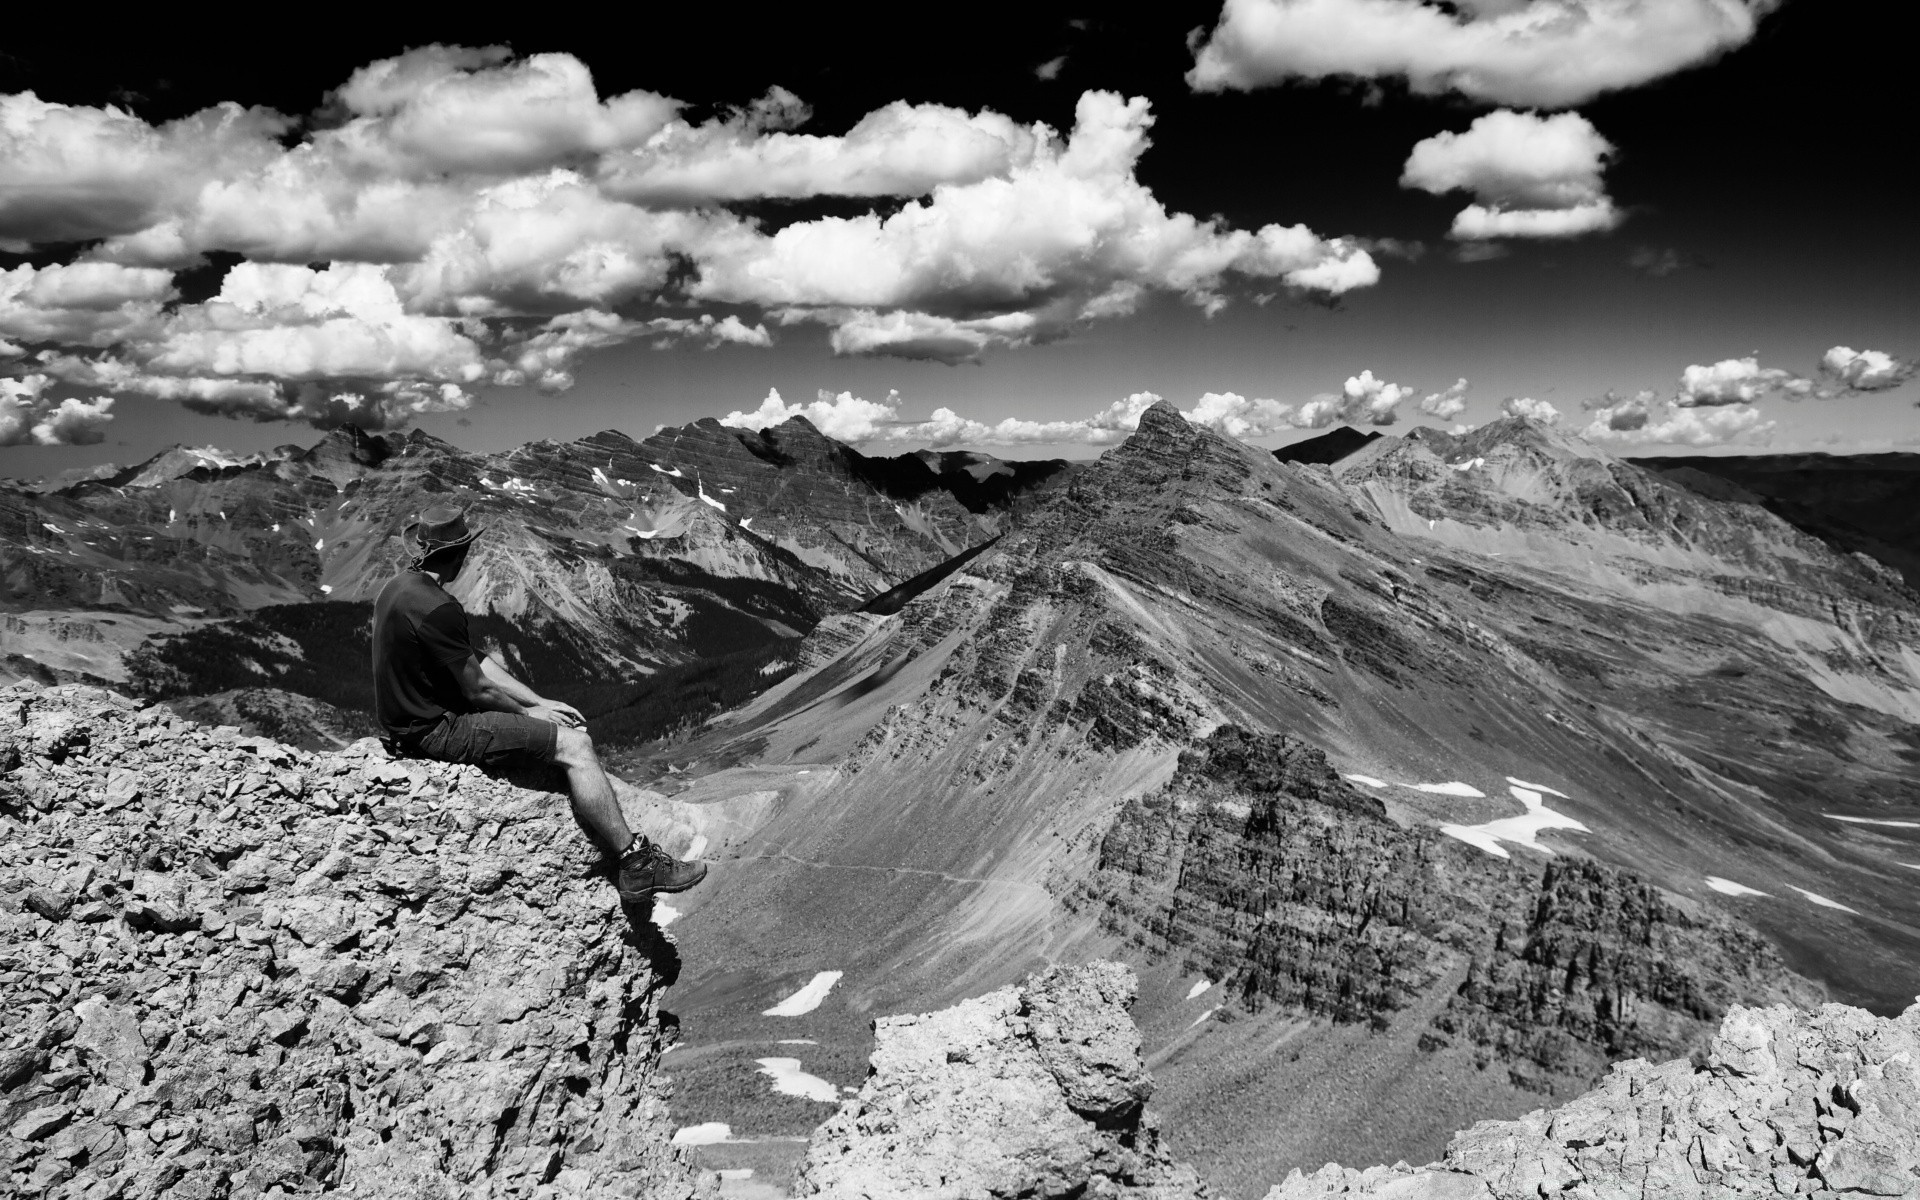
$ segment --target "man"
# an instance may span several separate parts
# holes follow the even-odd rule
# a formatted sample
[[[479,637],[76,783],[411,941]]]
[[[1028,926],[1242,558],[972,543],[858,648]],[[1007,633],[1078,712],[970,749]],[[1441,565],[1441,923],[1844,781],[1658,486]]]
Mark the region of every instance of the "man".
[[[623,902],[638,902],[694,886],[706,876],[705,864],[676,861],[655,843],[631,833],[579,712],[567,704],[543,698],[513,677],[499,661],[472,648],[465,611],[444,589],[461,571],[477,532],[468,530],[463,509],[446,504],[429,507],[400,535],[412,565],[384,586],[375,603],[372,642],[376,716],[390,737],[406,750],[426,758],[498,768],[524,763],[556,763],[566,769],[574,816],[602,852],[617,863],[617,889]]]

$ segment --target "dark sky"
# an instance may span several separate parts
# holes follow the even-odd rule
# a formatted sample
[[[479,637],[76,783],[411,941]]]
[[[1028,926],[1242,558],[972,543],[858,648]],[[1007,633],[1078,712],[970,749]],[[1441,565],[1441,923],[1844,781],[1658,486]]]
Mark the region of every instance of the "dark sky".
[[[1911,358],[1920,348],[1920,239],[1907,164],[1919,139],[1908,82],[1910,50],[1887,6],[1791,0],[1765,19],[1752,42],[1709,64],[1577,106],[1617,150],[1605,186],[1628,219],[1612,233],[1570,241],[1516,243],[1496,262],[1455,262],[1446,228],[1462,201],[1397,185],[1411,145],[1442,130],[1460,130],[1491,105],[1408,93],[1403,83],[1338,82],[1197,95],[1186,86],[1190,32],[1214,24],[1217,3],[1126,6],[1125,16],[1037,4],[883,5],[652,6],[620,19],[410,22],[327,18],[318,10],[224,43],[190,13],[135,29],[98,20],[8,40],[0,54],[0,89],[78,105],[119,104],[155,124],[227,99],[308,115],[357,67],[428,41],[571,53],[590,66],[601,97],[644,87],[713,110],[744,103],[779,83],[813,106],[806,132],[837,133],[888,101],[938,102],[1066,128],[1085,88],[1148,96],[1157,122],[1137,175],[1168,208],[1241,226],[1304,222],[1320,232],[1418,243],[1426,253],[1413,262],[1381,253],[1382,281],[1329,307],[1290,301],[1235,305],[1211,320],[1172,300],[1055,345],[997,352],[975,367],[832,356],[817,329],[782,335],[774,349],[656,350],[632,343],[583,363],[575,391],[555,399],[492,387],[471,412],[424,418],[424,427],[474,446],[586,433],[612,424],[642,435],[655,425],[754,406],[771,386],[795,401],[820,388],[876,396],[898,387],[906,416],[949,404],[967,416],[1076,418],[1143,388],[1188,405],[1202,392],[1230,390],[1298,402],[1365,368],[1424,390],[1470,376],[1476,406],[1464,419],[1487,420],[1503,394],[1543,395],[1566,409],[1606,390],[1671,389],[1682,367],[1745,355],[1805,375],[1828,345],[1869,346]],[[175,439],[247,447],[315,436],[298,426],[237,423],[130,396],[106,446],[0,448],[0,474],[28,475],[104,458],[123,460]],[[1911,383],[1894,393],[1773,407],[1776,446],[1881,447],[1920,434]],[[875,208],[872,201],[822,200],[754,207],[768,224]],[[72,247],[43,247],[1,265],[71,256]],[[1654,276],[1628,266],[1635,254],[1665,268]],[[1037,78],[1036,65],[1065,56],[1053,79]]]

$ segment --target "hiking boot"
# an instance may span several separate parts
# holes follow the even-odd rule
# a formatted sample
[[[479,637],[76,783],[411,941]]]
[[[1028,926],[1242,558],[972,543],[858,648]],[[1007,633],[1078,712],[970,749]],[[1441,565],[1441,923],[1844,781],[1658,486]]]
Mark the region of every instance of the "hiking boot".
[[[655,894],[681,892],[698,884],[708,874],[705,863],[678,861],[652,840],[636,836],[628,851],[619,858],[616,887],[622,901],[632,903],[650,900]]]

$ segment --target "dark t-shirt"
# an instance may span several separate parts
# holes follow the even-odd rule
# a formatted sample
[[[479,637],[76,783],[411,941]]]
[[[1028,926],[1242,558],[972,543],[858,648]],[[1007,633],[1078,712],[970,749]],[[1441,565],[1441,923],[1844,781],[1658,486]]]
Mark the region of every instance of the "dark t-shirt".
[[[404,741],[427,731],[446,714],[475,711],[464,695],[455,672],[459,665],[473,655],[465,612],[427,573],[409,569],[388,582],[375,601],[372,640],[376,716],[389,735]]]

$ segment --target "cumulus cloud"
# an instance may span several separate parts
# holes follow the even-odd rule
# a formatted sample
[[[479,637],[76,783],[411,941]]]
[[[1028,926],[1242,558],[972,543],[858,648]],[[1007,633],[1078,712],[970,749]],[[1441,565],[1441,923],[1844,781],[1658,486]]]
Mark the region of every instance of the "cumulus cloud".
[[[1530,397],[1509,397],[1503,401],[1501,410],[1504,416],[1524,418],[1548,425],[1553,425],[1559,422],[1561,414],[1557,408],[1548,402],[1534,399]]]
[[[0,248],[91,241],[80,262],[0,271],[0,348],[37,356],[61,382],[160,397],[235,416],[392,424],[424,411],[463,407],[478,384],[566,389],[580,355],[620,343],[769,346],[768,324],[822,327],[834,352],[957,361],[1068,336],[1087,323],[1126,316],[1156,293],[1178,295],[1211,316],[1242,287],[1332,297],[1374,284],[1380,269],[1362,242],[1277,223],[1250,231],[1166,209],[1135,175],[1153,121],[1146,100],[1093,91],[1080,97],[1069,133],[987,112],[899,102],[872,111],[844,132],[799,133],[811,116],[802,98],[776,87],[747,106],[695,124],[675,100],[643,89],[602,98],[587,67],[571,56],[431,45],[360,67],[306,120],[230,103],[159,126],[121,110],[45,103],[31,94],[0,97]],[[865,215],[796,220],[774,229],[740,204],[820,196],[907,198]],[[218,252],[242,255],[209,300],[182,303],[172,276]]]
[[[1187,82],[1199,91],[1246,90],[1291,81],[1333,78],[1403,79],[1413,91],[1426,94],[1452,92],[1487,103],[1566,108],[1606,92],[1634,87],[1710,60],[1747,42],[1777,0],[1476,0],[1444,5],[1427,0],[1226,0],[1217,25],[1199,46]]]
[[[1133,173],[1153,121],[1146,100],[1090,91],[1081,97],[1070,137],[1040,137],[1028,161],[973,184],[941,184],[926,200],[911,201],[891,216],[831,217],[788,225],[772,235],[718,236],[704,248],[694,295],[705,299],[778,308],[784,320],[815,319],[841,330],[835,349],[958,361],[995,346],[1016,346],[1063,336],[1074,324],[1131,313],[1151,289],[1175,293],[1211,312],[1224,304],[1227,276],[1275,280],[1301,291],[1337,295],[1378,281],[1378,266],[1352,239],[1325,239],[1303,226],[1268,225],[1256,231],[1234,230],[1165,209]]]
[[[11,378],[0,377],[0,446],[94,444],[105,441],[105,424],[112,420],[113,398],[82,399],[69,397],[56,402],[49,392],[54,381],[43,373]]]
[[[601,101],[587,67],[571,54],[547,53],[516,61],[505,47],[472,48],[432,45],[374,62],[356,70],[331,98],[353,118],[316,140],[336,147],[359,164],[404,173],[467,172],[506,175],[542,170],[589,156],[636,146],[662,130],[677,113],[680,103],[651,92],[636,91]]]
[[[640,148],[603,159],[599,180],[610,196],[651,205],[693,205],[721,201],[819,196],[920,196],[945,183],[965,184],[1002,174],[1031,159],[1039,140],[1036,131],[990,111],[973,114],[943,105],[895,102],[867,114],[844,135],[824,136],[767,130],[752,111],[695,125],[674,121]],[[781,88],[773,98],[785,108],[799,100]]]
[[[1920,369],[1920,363],[1907,359],[1901,359],[1881,351],[1866,349],[1857,351],[1845,346],[1834,346],[1823,354],[1820,364],[1820,371],[1851,391],[1875,391],[1895,388],[1913,378]]]
[[[1674,403],[1682,407],[1709,407],[1753,402],[1773,394],[1796,400],[1816,393],[1813,382],[1783,369],[1761,367],[1754,355],[1743,358],[1722,360],[1710,365],[1690,365],[1683,371]]]
[[[1420,401],[1419,407],[1421,412],[1441,420],[1451,420],[1467,408],[1466,394],[1469,389],[1469,381],[1463,377],[1444,390],[1429,394]]]
[[[1347,379],[1343,386],[1344,407],[1341,417],[1347,420],[1360,420],[1372,425],[1389,425],[1395,423],[1397,406],[1415,393],[1413,388],[1376,379],[1370,370],[1364,370],[1358,375]]]
[[[1585,118],[1575,112],[1552,115],[1497,110],[1477,118],[1465,132],[1443,132],[1416,143],[1404,166],[1400,185],[1439,195],[1458,190],[1471,192],[1478,201],[1457,214],[1450,233],[1459,240],[1504,237],[1569,237],[1613,228],[1622,218],[1603,188],[1602,172],[1614,148]]]
[[[1609,402],[1599,406],[1581,435],[1589,441],[1634,444],[1666,444],[1707,447],[1737,442],[1754,443],[1764,441],[1776,424],[1762,419],[1760,409],[1744,403],[1705,408],[1668,405],[1651,391],[1643,391],[1628,399],[1608,396]]]
[[[0,336],[31,342],[97,346],[109,345],[158,321],[164,301],[173,294],[171,271],[125,267],[108,263],[80,263],[42,267],[25,264],[0,272]]]

